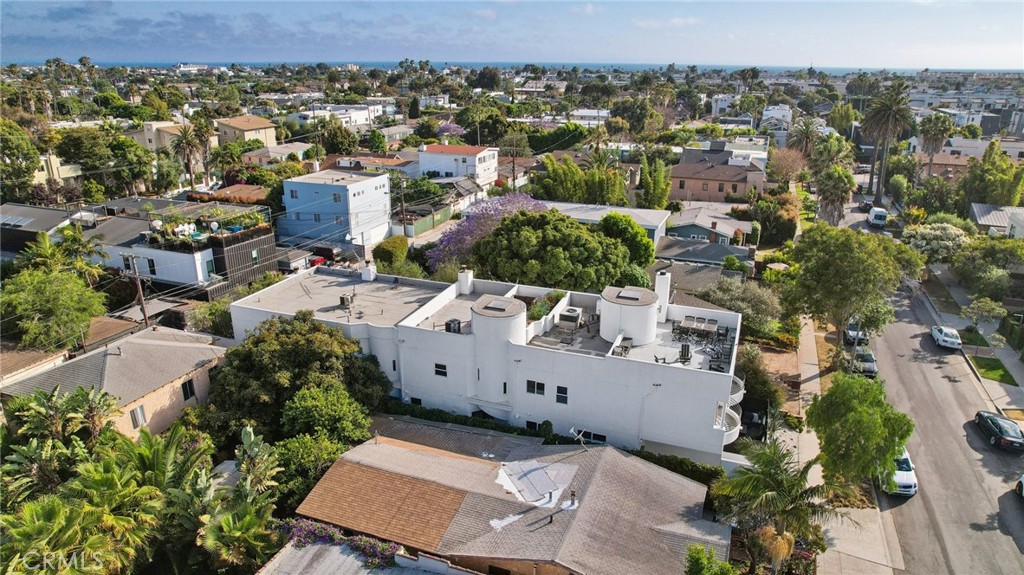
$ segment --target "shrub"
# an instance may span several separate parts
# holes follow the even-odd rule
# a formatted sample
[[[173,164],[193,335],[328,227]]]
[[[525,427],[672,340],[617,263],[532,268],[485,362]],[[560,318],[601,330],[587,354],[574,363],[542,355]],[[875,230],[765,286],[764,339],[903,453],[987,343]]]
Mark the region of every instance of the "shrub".
[[[788,413],[783,413],[784,422],[786,426],[795,431],[799,433],[803,431],[804,427],[804,419],[800,416]]]
[[[942,223],[952,225],[962,230],[969,236],[977,235],[978,231],[976,225],[969,220],[959,217],[954,214],[940,212],[928,216],[924,223],[929,224],[938,224]]]
[[[550,313],[551,307],[549,303],[546,300],[540,299],[531,304],[528,310],[528,320],[533,321],[539,320]]]
[[[627,452],[642,459],[675,473],[689,478],[708,486],[725,476],[725,471],[723,467],[704,464],[679,456],[664,454],[657,454],[642,450],[628,450]]]
[[[737,359],[737,370],[742,372],[745,376],[746,397],[765,401],[773,407],[779,407],[784,401],[783,390],[775,382],[764,366],[763,360],[760,350],[756,346],[747,344],[740,348]]]
[[[409,251],[407,238],[404,236],[392,236],[380,242],[372,251],[374,261],[380,264],[385,264],[389,266],[398,266],[405,262]]]

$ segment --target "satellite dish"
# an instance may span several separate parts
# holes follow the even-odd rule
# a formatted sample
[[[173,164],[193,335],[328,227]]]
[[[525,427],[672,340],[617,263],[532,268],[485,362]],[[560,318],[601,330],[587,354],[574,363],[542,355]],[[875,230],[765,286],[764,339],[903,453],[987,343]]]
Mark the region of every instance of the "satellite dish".
[[[154,230],[158,230],[163,226],[163,222],[158,219],[156,220],[151,221],[150,225]]]
[[[209,228],[214,232],[216,232],[219,228],[220,227],[219,223],[215,221],[216,222],[211,222]]]

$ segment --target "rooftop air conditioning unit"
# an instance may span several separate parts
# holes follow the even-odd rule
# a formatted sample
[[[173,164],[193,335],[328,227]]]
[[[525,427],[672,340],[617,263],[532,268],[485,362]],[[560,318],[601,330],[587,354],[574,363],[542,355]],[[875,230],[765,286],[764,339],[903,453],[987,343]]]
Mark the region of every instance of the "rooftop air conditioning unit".
[[[343,309],[348,309],[352,305],[354,298],[354,294],[341,294],[339,297],[339,307]]]
[[[581,308],[570,307],[566,307],[559,315],[557,324],[559,328],[570,330],[577,329],[583,322],[583,314]]]
[[[461,322],[458,318],[453,318],[445,321],[445,331],[449,333],[461,334]]]

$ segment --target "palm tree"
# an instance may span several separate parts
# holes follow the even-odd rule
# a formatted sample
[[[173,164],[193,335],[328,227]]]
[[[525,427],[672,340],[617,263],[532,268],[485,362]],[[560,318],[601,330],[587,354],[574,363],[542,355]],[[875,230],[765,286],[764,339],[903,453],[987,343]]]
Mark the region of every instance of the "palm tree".
[[[802,116],[793,126],[788,135],[787,147],[799,150],[806,156],[810,156],[809,155],[819,135],[818,126],[810,116]]]
[[[38,390],[18,405],[15,415],[20,423],[19,434],[42,439],[50,439],[66,445],[68,438],[83,426],[83,415],[76,411],[76,406],[69,395],[60,393],[59,387],[55,386],[53,390],[48,393],[42,390]]]
[[[86,238],[81,225],[77,224],[62,228],[60,232],[61,236],[60,249],[70,261],[69,267],[88,283],[90,287],[94,286],[102,273],[102,266],[92,262],[93,258],[107,259],[109,256],[107,252],[103,250],[101,242],[103,238],[102,233]]]
[[[58,244],[54,244],[48,234],[44,231],[39,231],[34,242],[28,242],[23,250],[15,256],[15,264],[21,269],[38,269],[49,272],[56,272],[66,270],[70,265],[67,255]]]
[[[923,152],[927,154],[929,158],[928,169],[928,177],[932,177],[932,171],[934,155],[941,151],[946,141],[952,134],[955,128],[952,118],[944,114],[936,112],[922,119],[919,125],[919,131],[922,142],[921,148]]]
[[[220,146],[213,150],[211,156],[212,163],[220,170],[222,179],[227,172],[228,172],[240,166],[242,162],[240,147],[228,144],[229,145]]]
[[[204,184],[209,186],[210,182],[208,178],[209,172],[211,149],[210,141],[214,134],[214,130],[211,124],[205,119],[197,119],[193,124],[193,130],[201,146],[200,151],[204,173]]]
[[[833,226],[838,226],[843,217],[845,205],[849,202],[856,187],[855,181],[852,172],[847,168],[833,165],[815,179],[818,190],[818,207],[819,213],[823,219]]]
[[[41,494],[52,493],[66,480],[71,457],[70,452],[64,445],[51,439],[42,439],[34,437],[23,445],[10,445],[12,453],[5,458],[5,462],[1,468],[5,491],[4,507],[11,509]]]
[[[117,399],[102,389],[91,388],[87,390],[81,386],[72,396],[72,401],[76,408],[76,412],[82,415],[82,427],[90,433],[87,443],[90,447],[94,446],[104,430],[113,427],[113,419],[121,413]]]
[[[854,161],[854,156],[851,147],[845,138],[836,134],[830,134],[826,136],[817,138],[811,150],[809,162],[810,169],[816,178],[822,174],[826,173],[831,167],[852,168]]]
[[[203,467],[204,460],[210,455],[206,450],[198,448],[188,449],[184,447],[185,432],[179,421],[163,435],[155,435],[145,428],[141,429],[138,441],[134,442],[126,436],[119,435],[117,455],[119,463],[125,467],[138,472],[141,484],[155,487],[164,492],[171,488],[181,488],[192,475],[196,471]]]
[[[817,456],[801,466],[790,449],[773,439],[766,444],[743,440],[741,451],[750,462],[750,467],[739,468],[731,475],[717,481],[712,488],[714,493],[728,496],[725,521],[733,521],[744,534],[748,542],[747,551],[750,555],[751,567],[749,573],[753,573],[765,558],[761,547],[772,547],[772,540],[766,546],[758,538],[758,530],[767,526],[773,527],[775,535],[810,538],[817,534],[821,522],[843,517],[843,513],[830,505],[829,500],[836,496],[849,495],[849,487],[831,483],[809,485],[808,478],[810,471],[818,462]]]
[[[609,135],[604,124],[600,124],[592,128],[591,128],[586,137],[582,142],[584,146],[594,145],[596,151],[600,151],[602,144],[607,143],[609,139]]]
[[[113,546],[110,540],[96,532],[93,518],[86,516],[81,507],[74,502],[69,502],[53,495],[48,495],[26,503],[16,513],[3,516],[2,521],[5,528],[5,541],[4,564],[0,566],[0,570],[10,573],[22,573],[28,561],[38,562],[41,557],[58,557],[67,558],[79,556],[87,558],[80,573],[97,574],[112,572],[107,568],[113,566]],[[93,561],[97,556],[93,553],[99,553],[99,561]]]
[[[192,126],[188,125],[182,125],[178,135],[173,138],[171,144],[171,148],[173,152],[181,161],[184,165],[189,176],[190,182],[190,188],[194,191],[194,177],[193,160],[202,152],[202,144]]]
[[[581,166],[590,169],[596,169],[604,171],[616,170],[619,165],[619,159],[606,148],[602,149],[598,148],[580,162]]]
[[[909,105],[909,98],[907,94],[909,87],[903,79],[897,79],[887,89],[873,99],[865,112],[863,126],[864,132],[875,140],[877,154],[878,144],[882,145],[881,158],[881,164],[879,172],[879,184],[875,192],[874,204],[879,207],[882,203],[882,195],[884,191],[887,162],[891,143],[913,124],[913,115]],[[872,169],[873,178],[874,163]]]

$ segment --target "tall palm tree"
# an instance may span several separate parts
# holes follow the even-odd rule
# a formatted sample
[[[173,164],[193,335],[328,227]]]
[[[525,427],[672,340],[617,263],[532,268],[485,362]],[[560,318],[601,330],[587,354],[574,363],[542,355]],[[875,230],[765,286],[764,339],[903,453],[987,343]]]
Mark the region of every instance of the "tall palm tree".
[[[102,234],[86,237],[80,224],[76,224],[60,229],[61,239],[59,248],[70,261],[70,269],[84,279],[91,287],[95,285],[103,271],[101,265],[93,262],[94,258],[106,259],[110,256],[102,247],[101,242],[103,238]]]
[[[865,112],[863,126],[864,132],[876,141],[876,153],[880,143],[881,147],[881,163],[879,171],[879,181],[875,194],[874,204],[879,207],[882,203],[882,195],[884,191],[886,170],[890,146],[893,141],[913,124],[913,115],[909,106],[908,85],[904,80],[898,79],[872,100]]]
[[[582,142],[584,146],[594,145],[596,151],[600,151],[602,144],[607,143],[609,139],[609,134],[603,123],[591,128],[583,142]]]
[[[190,182],[190,189],[194,190],[194,168],[193,163],[195,159],[202,151],[202,144],[192,126],[188,125],[183,125],[178,134],[172,139],[171,146],[172,151],[184,165],[189,176]]]
[[[812,467],[818,463],[817,456],[801,466],[792,450],[773,439],[765,444],[744,440],[741,450],[750,463],[750,467],[739,468],[731,475],[717,481],[712,488],[715,493],[727,496],[726,520],[734,522],[749,540],[757,541],[757,530],[770,525],[778,536],[788,534],[795,537],[813,537],[821,522],[845,516],[828,502],[835,496],[849,495],[850,488],[832,483],[809,485],[808,477]],[[748,545],[751,562],[750,574],[767,558],[759,550],[760,545]]]
[[[854,159],[852,148],[846,139],[836,134],[829,134],[818,138],[812,147],[808,164],[815,178],[827,172],[833,167],[839,167],[849,169],[853,167]]]
[[[952,118],[944,114],[936,112],[922,119],[919,125],[919,131],[921,138],[921,150],[928,155],[929,159],[927,174],[931,178],[932,172],[934,155],[941,151],[946,141],[952,134],[955,128]]]
[[[212,151],[211,158],[212,163],[221,173],[222,179],[226,173],[238,167],[243,163],[239,146],[229,145],[219,146]]]
[[[819,215],[832,226],[838,226],[843,217],[845,205],[849,202],[856,187],[855,181],[852,172],[846,168],[834,164],[816,178],[819,199],[818,204]]]
[[[50,272],[62,271],[71,266],[66,254],[58,244],[53,243],[49,235],[44,231],[39,231],[34,242],[27,242],[25,248],[15,256],[15,263],[19,268],[38,269]]]
[[[210,141],[214,134],[214,130],[211,124],[205,119],[198,119],[193,122],[193,130],[201,146],[200,153],[204,174],[204,184],[209,186],[210,182],[208,178],[209,174],[210,158],[212,149]]]
[[[82,427],[88,431],[89,435],[87,443],[90,447],[94,447],[104,430],[113,427],[113,419],[119,415],[120,411],[117,398],[101,389],[80,387],[72,396],[72,401],[75,406],[76,412],[82,416]]]
[[[787,143],[787,147],[801,151],[805,156],[809,156],[815,142],[819,136],[818,127],[813,118],[809,116],[803,116],[794,124],[788,135]]]

